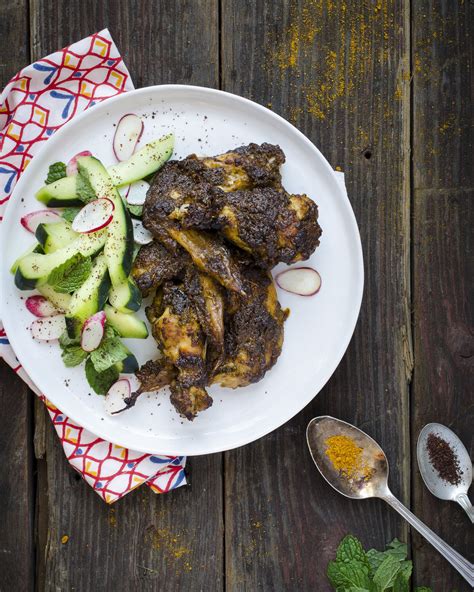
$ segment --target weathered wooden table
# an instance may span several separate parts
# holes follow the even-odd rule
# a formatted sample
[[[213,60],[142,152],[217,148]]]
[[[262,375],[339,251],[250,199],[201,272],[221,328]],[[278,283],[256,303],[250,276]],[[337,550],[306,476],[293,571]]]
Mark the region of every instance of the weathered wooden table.
[[[41,590],[90,592],[98,590],[235,591],[328,591],[325,570],[341,536],[350,531],[367,545],[381,547],[395,536],[411,542],[416,582],[443,592],[469,589],[447,563],[380,501],[352,502],[335,494],[316,472],[305,447],[304,430],[309,418],[326,412],[358,424],[382,443],[391,464],[392,489],[435,531],[472,560],[472,530],[464,513],[456,505],[434,499],[423,486],[415,462],[415,444],[420,427],[432,420],[450,425],[468,445],[472,434],[473,307],[472,242],[474,182],[472,133],[473,2],[468,0],[311,0],[266,2],[262,0],[104,0],[1,0],[0,5],[0,85],[4,84],[20,67],[107,25],[121,50],[137,87],[163,83],[185,83],[219,88],[251,98],[288,118],[315,142],[333,166],[346,172],[349,194],[360,228],[365,257],[366,287],[359,323],[347,354],[327,386],[307,408],[281,429],[253,444],[228,453],[189,460],[190,486],[160,497],[143,487],[108,508],[69,466],[41,405],[7,366],[1,365],[0,468],[0,591]]]

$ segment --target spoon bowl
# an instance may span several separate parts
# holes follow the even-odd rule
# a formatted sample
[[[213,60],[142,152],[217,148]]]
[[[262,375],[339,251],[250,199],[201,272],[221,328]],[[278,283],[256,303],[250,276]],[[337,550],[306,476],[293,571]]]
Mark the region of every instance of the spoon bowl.
[[[388,491],[388,478],[389,470],[387,458],[378,443],[365,433],[354,426],[341,420],[328,416],[321,416],[310,420],[307,429],[307,443],[314,462],[320,473],[332,487],[345,496],[354,499],[363,499],[373,497],[384,497]],[[331,436],[345,436],[351,438],[361,450],[360,464],[365,470],[349,478],[335,468],[326,453],[328,447],[326,443]]]
[[[442,424],[434,423],[429,423],[421,431],[417,443],[417,457],[419,469],[423,480],[425,484],[432,494],[440,499],[454,501],[458,502],[466,511],[473,522],[474,520],[474,512],[467,496],[467,493],[472,483],[472,464],[468,452],[462,442],[454,432]],[[427,442],[428,436],[432,433],[439,436],[447,442],[457,457],[459,462],[459,466],[460,480],[458,484],[452,484],[442,479],[431,463],[427,447]]]

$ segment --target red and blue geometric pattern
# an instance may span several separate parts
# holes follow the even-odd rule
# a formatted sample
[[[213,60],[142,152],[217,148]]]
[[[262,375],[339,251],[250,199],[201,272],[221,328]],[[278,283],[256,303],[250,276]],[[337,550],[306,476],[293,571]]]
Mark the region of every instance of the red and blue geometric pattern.
[[[0,223],[7,202],[19,177],[40,147],[63,125],[77,114],[101,101],[134,88],[130,75],[108,31],[103,30],[22,69],[8,84],[0,95]],[[146,454],[126,449],[103,440],[73,422],[47,400],[38,390],[19,363],[9,343],[7,336],[0,322],[0,355],[44,401],[69,462],[107,503],[112,503],[145,482],[155,493],[163,493],[185,484],[185,458]]]

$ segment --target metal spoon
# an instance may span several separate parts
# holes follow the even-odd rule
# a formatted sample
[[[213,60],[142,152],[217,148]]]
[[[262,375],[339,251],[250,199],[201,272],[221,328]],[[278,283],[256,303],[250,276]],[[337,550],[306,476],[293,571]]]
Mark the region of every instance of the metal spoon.
[[[334,489],[347,497],[354,499],[362,499],[374,497],[381,498],[394,508],[400,515],[442,554],[470,585],[474,587],[474,566],[433,532],[397,499],[388,488],[388,475],[389,471],[387,459],[381,447],[369,436],[354,426],[345,422],[329,416],[322,416],[312,419],[309,423],[307,429],[307,442],[312,458],[321,474]],[[331,461],[325,452],[327,448],[326,440],[333,435],[343,435],[352,439],[358,447],[362,449],[361,462],[365,469],[359,476],[355,476],[349,479],[334,468]]]
[[[444,425],[436,423],[430,423],[425,426],[420,433],[417,444],[417,456],[419,469],[424,482],[433,495],[443,500],[456,501],[466,512],[473,523],[474,521],[474,509],[467,495],[472,482],[472,464],[468,452],[457,435]],[[448,443],[458,458],[461,475],[461,479],[459,485],[453,485],[443,480],[431,464],[427,448],[427,438],[430,433],[437,434]]]

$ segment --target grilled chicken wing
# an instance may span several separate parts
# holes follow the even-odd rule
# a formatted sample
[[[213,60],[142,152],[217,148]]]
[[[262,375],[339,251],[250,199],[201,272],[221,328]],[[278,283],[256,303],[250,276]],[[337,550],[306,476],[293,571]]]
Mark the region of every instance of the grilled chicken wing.
[[[198,272],[192,268],[188,268],[186,274],[184,281],[184,285],[186,292],[192,301],[202,329],[207,337],[206,350],[206,359],[208,374],[213,374],[222,361],[224,353],[224,296],[222,288],[210,277],[205,274]]]
[[[237,246],[253,255],[257,261],[262,262],[265,266],[272,267],[279,262],[292,263],[308,258],[319,244],[321,230],[317,222],[318,212],[316,204],[305,195],[291,195],[282,190],[268,187],[233,192],[226,194],[225,204],[220,211],[215,226],[222,230],[225,237]]]
[[[184,251],[176,250],[174,253],[169,251],[159,242],[153,241],[152,243],[142,246],[139,251],[132,268],[132,275],[143,296],[147,295],[152,291],[159,287],[164,281],[179,277],[185,266],[189,261]]]
[[[147,316],[152,326],[152,332],[164,356],[177,370],[176,378],[171,381],[170,387],[172,395],[171,400],[179,412],[189,419],[193,419],[197,412],[207,408],[212,404],[212,400],[207,394],[202,392],[207,381],[205,336],[201,328],[194,308],[182,285],[170,282],[166,282],[156,295],[152,305],[147,308]]]
[[[275,287],[271,275],[262,269],[247,264],[242,266],[242,273],[246,295],[242,296],[234,293],[227,293],[225,328],[225,359],[211,381],[224,387],[235,388],[258,382],[275,363],[281,352],[283,341],[283,325],[288,315],[288,310],[283,311],[278,301]]]
[[[251,144],[218,156],[201,158],[192,155],[183,160],[168,162],[155,177],[147,196],[144,211],[144,222],[146,227],[153,232],[151,220],[160,220],[160,233],[164,223],[174,228],[205,230],[220,230],[227,239],[254,256],[256,260],[270,267],[281,261],[291,263],[308,258],[318,245],[321,231],[317,221],[318,211],[316,204],[305,195],[290,195],[282,188],[279,168],[285,158],[279,146]],[[192,254],[183,241],[174,236],[177,241]],[[192,231],[179,230],[183,233]]]
[[[175,379],[177,373],[176,368],[165,358],[158,360],[151,360],[142,365],[136,373],[136,376],[140,382],[140,387],[127,398],[124,401],[127,408],[133,407],[141,393],[156,391],[163,387],[171,384]]]

